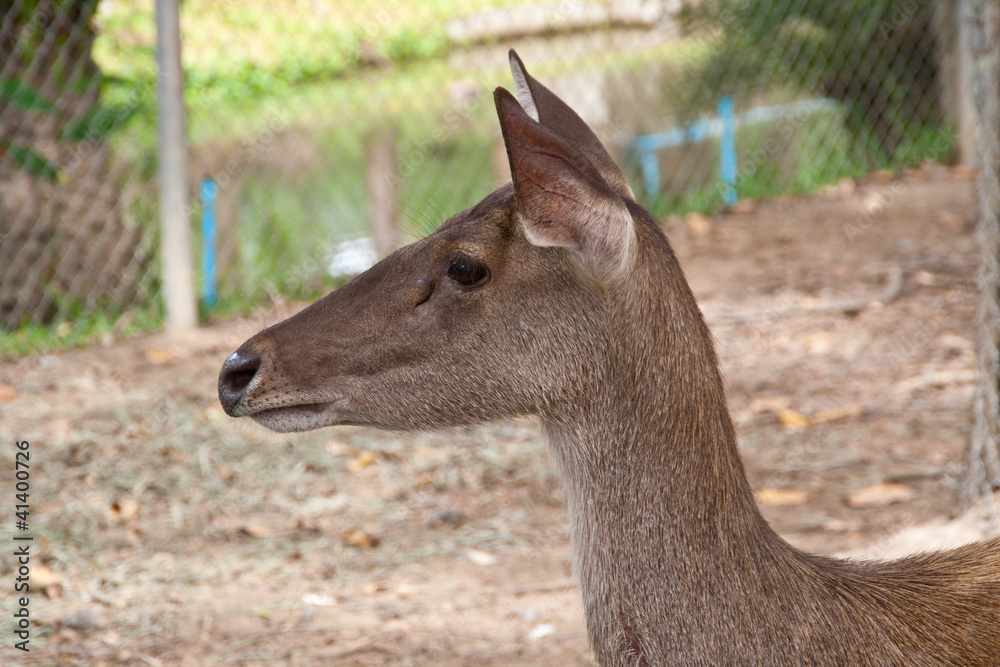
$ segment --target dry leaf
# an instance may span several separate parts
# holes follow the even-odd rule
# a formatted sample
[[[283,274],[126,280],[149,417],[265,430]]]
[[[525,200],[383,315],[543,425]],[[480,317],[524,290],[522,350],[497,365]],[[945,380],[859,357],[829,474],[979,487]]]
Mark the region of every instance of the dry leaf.
[[[856,184],[853,178],[849,177],[844,177],[837,183],[836,187],[839,195],[844,196],[849,196],[855,192],[856,188]]]
[[[29,582],[32,587],[36,587],[44,589],[61,583],[64,577],[60,574],[55,572],[43,565],[33,565],[31,569]]]
[[[857,508],[874,508],[911,500],[916,494],[912,488],[904,484],[888,482],[884,482],[857,490],[847,497],[846,501],[849,506]]]
[[[185,463],[189,460],[189,455],[173,447],[167,446],[160,450],[159,455],[172,463],[181,464]]]
[[[109,630],[100,635],[99,640],[104,644],[110,647],[117,647],[121,645],[122,641],[121,635],[113,630]]]
[[[832,517],[824,520],[821,525],[823,530],[839,532],[854,532],[862,530],[864,526],[863,522],[859,520],[846,520]]]
[[[372,595],[384,591],[385,587],[381,583],[377,582],[367,582],[362,589],[365,595]]]
[[[380,539],[375,535],[364,530],[348,530],[343,533],[342,540],[345,545],[358,548],[372,548],[377,547],[380,543]]]
[[[267,527],[254,523],[248,523],[240,527],[237,531],[237,535],[245,535],[250,537],[259,538],[267,537],[270,533],[270,531]]]
[[[690,212],[684,218],[687,231],[692,236],[698,238],[706,236],[710,233],[712,224],[710,219],[698,212]]]
[[[975,350],[975,343],[969,339],[951,332],[944,332],[935,339],[935,341],[949,351],[962,352]]]
[[[806,338],[805,343],[806,348],[810,351],[820,353],[825,352],[829,350],[832,337],[830,333],[825,331],[812,334]]]
[[[14,400],[18,397],[18,394],[14,387],[6,384],[0,383],[0,402],[10,402]]]
[[[441,448],[418,445],[409,450],[409,454],[414,458],[421,461],[436,461],[441,460],[447,457],[447,455]]]
[[[326,443],[325,447],[329,454],[336,456],[342,455],[346,453],[348,449],[347,445],[341,441],[331,440]]]
[[[966,221],[965,217],[956,213],[949,211],[942,211],[938,217],[938,223],[943,225],[956,232],[962,231],[966,225]]]
[[[753,414],[770,413],[778,414],[782,411],[788,409],[791,402],[791,397],[787,396],[773,396],[771,397],[760,397],[752,399],[749,403],[748,408]]]
[[[155,365],[167,365],[176,363],[179,359],[177,355],[170,351],[164,348],[154,347],[150,347],[145,350],[144,355],[148,363]]]
[[[865,180],[867,184],[878,185],[885,185],[891,183],[895,178],[895,172],[889,169],[881,169],[870,173],[866,176]]]
[[[786,409],[779,412],[778,415],[779,419],[783,425],[789,428],[801,428],[809,424],[809,420],[805,415],[790,409]]]
[[[949,166],[949,171],[954,178],[967,179],[971,180],[977,178],[981,167],[974,165],[955,165],[950,167]]]
[[[555,626],[548,624],[540,624],[531,630],[528,635],[528,640],[536,640],[555,634],[556,630]]]
[[[428,472],[425,472],[418,476],[418,477],[414,482],[414,489],[421,489],[428,486],[433,484],[434,480],[434,475]]]
[[[861,199],[861,205],[865,213],[872,215],[881,215],[884,211],[886,203],[885,198],[878,194],[869,192],[864,195]]]
[[[395,594],[401,599],[407,599],[419,594],[419,588],[413,584],[401,583],[395,589]]]
[[[743,215],[751,214],[755,212],[757,208],[757,201],[749,198],[741,198],[733,205],[728,208],[729,211],[734,214]]]
[[[110,506],[109,511],[111,518],[114,522],[122,522],[131,521],[137,518],[139,514],[139,504],[134,500],[130,498],[122,498],[114,501]]]
[[[64,418],[58,418],[53,420],[52,425],[52,431],[53,439],[58,441],[69,435],[72,431],[73,426],[71,420]]]
[[[498,558],[494,555],[483,551],[472,549],[468,549],[465,554],[468,559],[475,564],[481,566],[489,566],[494,565],[498,562]]]
[[[350,461],[349,468],[354,472],[358,472],[370,466],[376,462],[377,458],[375,453],[368,451],[363,451],[355,454],[354,458]]]
[[[319,594],[305,593],[302,597],[303,603],[310,606],[317,606],[321,607],[328,606],[336,606],[337,602],[336,599],[330,596]]]
[[[861,416],[864,412],[864,405],[857,403],[853,403],[846,405],[832,408],[815,413],[809,417],[809,423],[814,424],[824,423],[841,419],[852,418]]]
[[[794,489],[775,489],[769,488],[760,490],[756,495],[758,502],[765,505],[782,506],[787,506],[800,505],[808,502],[813,495],[807,491]]]

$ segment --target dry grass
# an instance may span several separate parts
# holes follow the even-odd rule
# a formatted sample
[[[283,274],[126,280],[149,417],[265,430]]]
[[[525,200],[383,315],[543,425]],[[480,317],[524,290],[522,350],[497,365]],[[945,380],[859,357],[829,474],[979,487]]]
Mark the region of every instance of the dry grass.
[[[204,329],[185,337],[152,336],[0,363],[1,396],[0,413],[8,437],[31,440],[33,575],[51,573],[62,580],[32,594],[32,652],[1,648],[4,664],[173,665],[222,664],[591,665],[577,591],[570,575],[565,511],[536,426],[530,421],[432,434],[404,435],[351,427],[280,436],[224,416],[215,396],[216,375],[224,357],[257,329],[289,313],[282,309]],[[971,189],[968,181],[945,171],[907,175],[906,190],[860,238],[848,243],[841,227],[880,186],[863,187],[853,194],[779,201],[713,221],[708,236],[690,237],[676,225],[667,228],[707,313],[759,311],[761,316],[714,326],[750,476],[756,488],[798,492],[764,496],[788,502],[763,506],[769,518],[793,543],[818,552],[839,552],[871,545],[898,528],[954,513],[953,492],[970,423],[975,303]],[[892,300],[856,312],[781,310],[787,306],[830,303],[880,294],[891,266],[902,271],[902,287]],[[850,507],[844,499],[860,488],[883,481],[903,482],[915,492],[909,501],[868,508]],[[0,578],[11,581],[15,564],[7,548],[0,552]],[[12,470],[13,448],[3,449],[4,470]]]

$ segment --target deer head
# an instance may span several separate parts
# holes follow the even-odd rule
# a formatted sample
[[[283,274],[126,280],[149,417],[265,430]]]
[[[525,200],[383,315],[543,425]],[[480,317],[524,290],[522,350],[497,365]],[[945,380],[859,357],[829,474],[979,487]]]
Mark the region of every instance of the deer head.
[[[219,395],[225,411],[233,417],[248,416],[274,431],[296,431],[338,424],[366,425],[391,429],[429,429],[527,415],[553,418],[579,404],[594,379],[611,372],[609,352],[616,349],[622,323],[614,316],[624,291],[635,290],[640,252],[635,215],[641,212],[623,175],[589,127],[565,103],[527,74],[518,56],[510,52],[517,97],[498,87],[494,96],[514,182],[498,189],[477,205],[450,218],[433,234],[400,250],[298,314],[252,337],[226,360],[219,379]],[[645,213],[640,214],[644,235],[657,237],[655,245],[661,252],[666,242]]]

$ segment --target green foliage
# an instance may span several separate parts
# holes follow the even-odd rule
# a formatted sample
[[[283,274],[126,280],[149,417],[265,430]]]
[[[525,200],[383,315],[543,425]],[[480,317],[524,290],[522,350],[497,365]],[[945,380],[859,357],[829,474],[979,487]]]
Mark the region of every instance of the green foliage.
[[[0,330],[0,359],[32,354],[49,350],[81,347],[93,344],[108,336],[112,338],[123,338],[146,332],[154,331],[162,327],[163,317],[155,303],[129,310],[127,321],[122,313],[115,314],[86,312],[86,315],[65,320],[56,326],[29,324],[10,332]]]
[[[7,157],[23,170],[32,175],[53,182],[57,182],[59,177],[57,167],[51,162],[29,147],[24,145],[6,140],[0,140],[0,157]]]
[[[58,133],[59,140],[73,142],[87,140],[94,141],[104,139],[113,131],[121,128],[134,116],[142,112],[145,108],[143,104],[121,105],[106,107],[98,104],[91,111],[61,128]],[[0,140],[0,157],[7,157],[22,170],[36,177],[52,182],[59,182],[58,167],[31,147],[14,141]],[[0,99],[23,111],[36,113],[53,114],[57,107],[32,86],[17,78],[0,77]]]
[[[0,140],[0,157],[6,157],[13,161],[19,168],[34,176],[53,182],[58,181],[58,171],[55,165],[29,146],[7,140]],[[5,77],[0,77],[0,99],[21,110],[51,113],[55,108],[54,104],[31,86],[18,79]]]
[[[238,297],[245,304],[260,303],[271,291],[295,298],[315,298],[317,290],[334,285],[325,272],[338,242],[369,235],[365,194],[363,145],[359,135],[334,127],[312,135],[331,160],[305,173],[277,175],[263,171],[249,174],[243,186],[240,219],[238,282],[241,286]],[[427,145],[426,138],[433,126],[432,115],[397,124],[399,155],[405,177],[401,180],[400,203],[403,242],[419,238],[434,230],[452,213],[475,204],[492,185],[493,173],[487,156],[490,150],[489,133],[463,131],[447,135],[442,141]],[[437,199],[433,193],[447,192],[445,200]]]
[[[791,86],[808,93],[831,97],[843,103],[848,109],[844,122],[851,133],[869,133],[876,141],[867,145],[865,158],[871,163],[907,161],[900,149],[909,133],[917,127],[936,127],[941,124],[937,93],[938,75],[931,18],[932,4],[905,0],[790,0],[782,3],[769,0],[718,0],[693,11],[693,18],[708,30],[717,33],[715,57],[693,73],[692,82],[701,88],[695,106],[704,107],[722,94],[750,97],[755,91],[776,86]]]
[[[50,112],[55,108],[54,104],[31,86],[16,78],[0,77],[0,99],[21,110]]]
[[[181,5],[181,20],[184,37],[185,99],[193,116],[268,98],[288,98],[304,86],[345,78],[366,70],[435,59],[445,55],[449,48],[444,26],[447,19],[458,14],[497,4],[511,4],[517,0],[434,0],[418,3],[375,3],[359,0],[316,0],[307,8],[299,3],[289,3],[277,13],[274,3],[264,0],[245,0],[239,3],[220,3],[213,0],[188,0]],[[134,95],[155,88],[155,28],[150,0],[108,5],[98,19],[102,36],[95,45],[95,57],[103,69],[124,79]]]
[[[79,141],[88,140],[93,141],[106,138],[113,131],[121,128],[135,116],[148,110],[144,102],[134,104],[121,104],[108,107],[99,104],[86,114],[60,129],[58,136],[61,141]]]

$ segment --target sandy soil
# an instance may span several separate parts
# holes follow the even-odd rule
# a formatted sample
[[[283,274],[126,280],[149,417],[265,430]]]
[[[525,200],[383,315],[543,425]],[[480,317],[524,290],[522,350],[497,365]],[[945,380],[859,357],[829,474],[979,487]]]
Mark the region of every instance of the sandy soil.
[[[0,363],[0,418],[5,436],[4,470],[13,471],[13,439],[31,441],[31,525],[38,537],[33,547],[32,651],[14,651],[9,621],[0,653],[3,664],[130,665],[591,665],[579,598],[570,570],[566,512],[536,425],[529,421],[435,434],[405,435],[349,427],[283,437],[225,417],[214,395],[218,370],[224,357],[256,330],[294,311],[294,304],[278,304],[252,317],[220,323],[186,336],[155,335]],[[887,555],[975,539],[996,528],[996,507],[982,506],[957,520],[956,492],[970,426],[974,379],[976,247],[972,182],[963,171],[931,166],[893,179],[879,175],[810,197],[747,205],[712,220],[671,220],[665,225],[716,335],[750,477],[770,521],[793,544],[814,552]],[[13,582],[16,563],[6,547],[0,556],[0,578]],[[13,475],[4,471],[4,499],[13,497]]]

